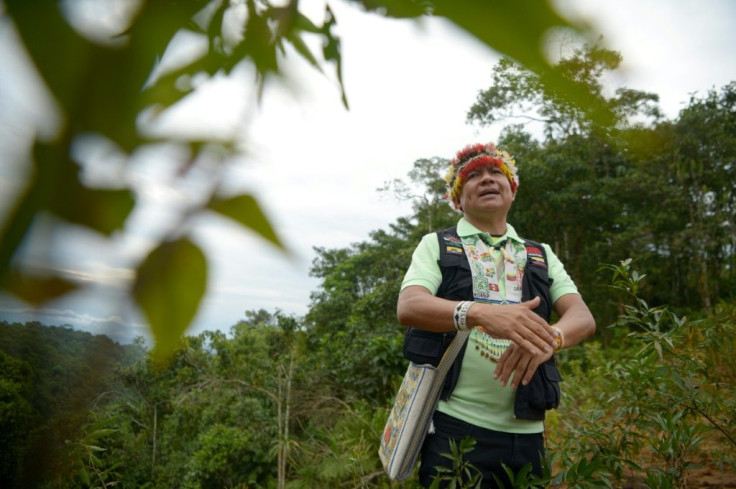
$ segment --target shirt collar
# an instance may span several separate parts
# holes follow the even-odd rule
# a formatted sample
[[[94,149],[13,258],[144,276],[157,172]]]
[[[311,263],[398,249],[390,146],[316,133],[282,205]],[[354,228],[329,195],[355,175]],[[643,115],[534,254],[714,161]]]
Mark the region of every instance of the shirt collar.
[[[473,235],[484,234],[490,237],[490,234],[479,230],[462,216],[457,225],[457,232],[459,237],[465,237]],[[523,244],[523,239],[519,237],[512,225],[506,222],[506,233],[502,236],[496,239],[500,240],[509,239]]]

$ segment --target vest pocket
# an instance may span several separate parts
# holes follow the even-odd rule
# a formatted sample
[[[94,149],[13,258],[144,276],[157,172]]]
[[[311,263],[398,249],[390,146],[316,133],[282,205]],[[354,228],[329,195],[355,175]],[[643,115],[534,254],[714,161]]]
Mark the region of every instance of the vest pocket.
[[[529,385],[529,405],[534,408],[540,410],[548,410],[557,408],[559,405],[561,393],[559,384],[562,380],[553,358],[539,366]]]
[[[438,262],[442,276],[442,281],[436,295],[440,297],[453,300],[472,300],[473,296],[473,285],[472,274],[468,260],[465,255],[442,254]]]
[[[430,364],[437,367],[442,357],[445,347],[445,342],[451,339],[447,333],[434,333],[414,328],[410,328],[405,332],[404,345],[404,357],[417,365]]]

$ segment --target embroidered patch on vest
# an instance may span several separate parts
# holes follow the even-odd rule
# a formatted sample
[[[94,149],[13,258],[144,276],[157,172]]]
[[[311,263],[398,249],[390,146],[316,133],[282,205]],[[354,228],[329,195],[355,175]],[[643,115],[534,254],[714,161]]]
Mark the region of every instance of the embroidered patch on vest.
[[[459,237],[450,233],[443,234],[443,238],[445,242],[446,252],[449,254],[453,254],[462,255],[463,253],[462,242]]]
[[[535,265],[547,268],[547,264],[542,250],[535,246],[526,246],[527,255],[531,263]]]
[[[444,234],[443,233],[443,237],[446,242],[454,243],[459,245],[463,244],[462,243],[459,237],[455,235],[448,233]]]

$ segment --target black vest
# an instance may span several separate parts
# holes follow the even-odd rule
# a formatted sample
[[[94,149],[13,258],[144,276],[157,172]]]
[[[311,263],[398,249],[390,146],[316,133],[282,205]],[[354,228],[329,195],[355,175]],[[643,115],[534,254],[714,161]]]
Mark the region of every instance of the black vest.
[[[442,275],[442,281],[436,295],[449,300],[473,300],[472,275],[467,257],[464,252],[455,227],[437,232],[440,251],[439,265]],[[546,410],[555,408],[559,405],[560,395],[559,383],[561,379],[553,357],[538,367],[529,384],[518,386],[515,398],[514,414],[518,419],[544,420]],[[527,251],[527,260],[522,285],[522,301],[528,301],[539,295],[541,304],[533,311],[549,323],[552,306],[549,289],[552,281],[549,277],[545,249],[541,244],[528,240],[523,240]],[[407,328],[404,340],[404,356],[413,363],[438,365],[444,352],[455,335],[454,331],[442,333],[434,333],[415,328]],[[448,400],[458,380],[467,342],[447,375],[441,394],[441,400]]]

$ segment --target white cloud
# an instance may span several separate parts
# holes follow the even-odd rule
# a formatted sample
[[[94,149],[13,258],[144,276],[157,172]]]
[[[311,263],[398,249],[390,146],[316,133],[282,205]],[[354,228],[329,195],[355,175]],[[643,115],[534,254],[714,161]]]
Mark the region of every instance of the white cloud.
[[[122,314],[96,314],[92,312],[82,312],[92,310],[91,301],[76,302],[74,297],[56,301],[46,306],[33,308],[15,299],[4,294],[0,294],[0,321],[5,321],[9,323],[18,322],[37,321],[44,324],[60,326],[65,325],[71,325],[94,334],[103,334],[121,343],[129,343],[137,336],[142,336],[150,342],[151,336],[147,327],[136,315],[126,312],[126,308],[121,301],[109,302],[104,298],[105,305],[96,304],[99,309],[109,312],[118,309]],[[96,297],[98,301],[104,297],[104,293]]]

